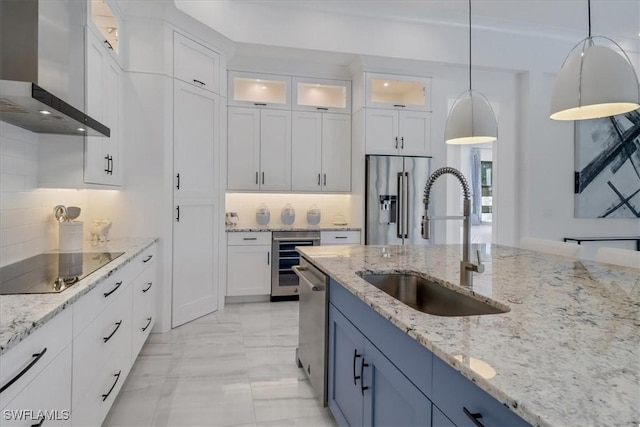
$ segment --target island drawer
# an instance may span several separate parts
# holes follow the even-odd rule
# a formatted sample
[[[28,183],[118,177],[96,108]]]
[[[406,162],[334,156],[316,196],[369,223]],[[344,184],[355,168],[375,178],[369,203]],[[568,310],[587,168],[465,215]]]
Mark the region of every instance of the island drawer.
[[[52,361],[64,348],[71,340],[71,327],[72,315],[70,309],[65,309],[50,320],[0,357],[0,387],[6,388],[0,392],[0,408],[4,407]]]
[[[433,394],[430,400],[456,425],[473,425],[472,413],[482,417],[477,419],[485,426],[526,427],[531,426],[507,407],[481,389],[438,357],[433,357]]]

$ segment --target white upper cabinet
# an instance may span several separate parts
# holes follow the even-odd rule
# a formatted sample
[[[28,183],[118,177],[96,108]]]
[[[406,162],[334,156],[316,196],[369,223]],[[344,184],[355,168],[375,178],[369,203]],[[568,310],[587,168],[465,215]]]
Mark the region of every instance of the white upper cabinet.
[[[185,82],[209,91],[215,93],[220,93],[219,70],[220,58],[219,54],[196,42],[178,33],[174,32],[174,77]]]
[[[431,113],[418,111],[401,111],[386,109],[376,109],[372,108],[365,111],[366,154],[431,156]]]
[[[228,176],[227,189],[232,190],[258,190],[283,191],[291,189],[291,111],[249,108],[229,107],[228,112]]]
[[[388,108],[410,110],[431,111],[431,100],[430,91],[431,79],[427,77],[421,77],[366,73],[365,82],[365,107]]]
[[[86,137],[84,167],[84,179],[85,183],[117,186],[122,185],[123,173],[123,162],[121,154],[121,107],[120,103],[121,97],[121,69],[94,33],[87,30],[87,73],[86,78],[87,114],[110,128],[110,137]]]
[[[287,76],[228,71],[228,105],[239,106],[291,110],[291,77]]]
[[[314,111],[344,113],[351,113],[351,82],[339,80],[328,80],[298,77],[294,77],[292,82],[293,92],[293,109],[301,111]]]
[[[292,123],[292,191],[308,191],[347,192],[351,190],[351,117],[347,114],[308,112],[294,112]]]

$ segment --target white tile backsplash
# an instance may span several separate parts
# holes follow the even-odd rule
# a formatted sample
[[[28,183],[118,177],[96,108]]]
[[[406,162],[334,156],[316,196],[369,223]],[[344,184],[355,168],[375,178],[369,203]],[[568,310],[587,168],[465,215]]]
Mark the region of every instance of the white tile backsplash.
[[[38,147],[38,134],[17,127],[0,121],[0,267],[57,247],[58,228],[53,215],[53,207],[59,204],[80,206],[84,211],[79,219],[87,222],[87,209],[88,190],[37,189]]]
[[[361,224],[351,217],[352,205],[352,196],[348,194],[303,194],[281,193],[227,193],[225,211],[230,212],[237,212],[239,217],[238,227],[244,227],[256,226],[255,212],[257,207],[263,203],[270,209],[270,225],[281,225],[280,214],[282,207],[289,202],[295,208],[295,221],[293,226],[307,227],[306,213],[313,203],[321,210],[321,226],[329,226],[333,224],[334,217],[339,214],[344,216],[349,226],[361,226]]]

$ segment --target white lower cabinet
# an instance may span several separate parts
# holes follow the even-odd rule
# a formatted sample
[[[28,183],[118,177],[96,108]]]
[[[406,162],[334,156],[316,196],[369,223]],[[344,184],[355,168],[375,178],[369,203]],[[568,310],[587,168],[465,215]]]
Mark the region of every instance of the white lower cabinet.
[[[153,325],[156,313],[155,262],[156,247],[152,245],[71,305],[63,310],[13,348],[0,356],[0,407],[3,411],[0,418],[1,426],[100,426],[120,389]]]
[[[249,233],[229,233],[227,253],[227,296],[246,296],[267,295],[271,294],[271,232],[251,232]]]
[[[361,237],[360,236],[360,231],[354,230],[349,230],[345,231],[321,231],[321,245],[359,245]]]
[[[0,407],[2,411],[0,426],[26,426],[37,425],[44,418],[44,425],[62,425],[69,419],[71,407],[71,337],[72,315],[71,310],[67,309],[58,314],[46,324],[35,331],[25,339],[0,357]]]

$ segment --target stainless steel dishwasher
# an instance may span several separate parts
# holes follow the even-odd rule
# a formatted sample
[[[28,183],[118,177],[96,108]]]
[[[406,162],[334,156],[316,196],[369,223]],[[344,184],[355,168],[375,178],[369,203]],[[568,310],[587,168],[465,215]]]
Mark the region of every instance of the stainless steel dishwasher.
[[[327,405],[327,345],[328,278],[308,261],[301,256],[300,265],[292,268],[299,277],[299,345],[296,352],[297,363],[305,372],[308,377],[315,394],[321,400],[323,407]]]

